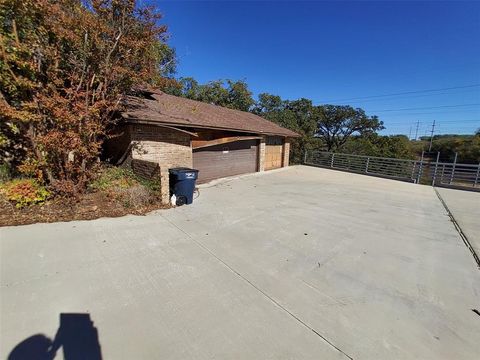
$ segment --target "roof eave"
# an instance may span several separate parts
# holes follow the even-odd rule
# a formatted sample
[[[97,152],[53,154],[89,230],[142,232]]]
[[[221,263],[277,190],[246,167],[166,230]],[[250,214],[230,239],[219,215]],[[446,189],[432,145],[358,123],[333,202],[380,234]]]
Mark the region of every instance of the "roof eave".
[[[124,113],[122,115],[126,123],[132,123],[152,125],[156,125],[159,126],[164,125],[180,127],[195,128],[209,129],[218,130],[222,130],[238,132],[249,133],[248,132],[262,135],[271,136],[279,136],[284,137],[297,138],[301,136],[293,131],[286,129],[290,133],[266,132],[261,132],[253,130],[237,129],[233,128],[221,127],[208,126],[202,125],[188,124],[184,124],[176,122],[171,122],[161,121],[149,119],[142,119],[130,116],[129,114]]]

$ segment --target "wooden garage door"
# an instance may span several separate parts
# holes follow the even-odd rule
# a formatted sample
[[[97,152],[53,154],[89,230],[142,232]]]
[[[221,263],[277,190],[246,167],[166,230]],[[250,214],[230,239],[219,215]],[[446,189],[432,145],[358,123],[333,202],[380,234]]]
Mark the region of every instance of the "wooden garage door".
[[[207,147],[193,150],[193,167],[199,170],[199,176],[197,182],[200,183],[219,178],[247,173],[252,173],[257,171],[257,164],[258,152],[257,140],[245,140]]]
[[[279,137],[267,137],[266,141],[265,154],[265,170],[269,170],[278,168],[282,167],[283,163],[283,138]]]

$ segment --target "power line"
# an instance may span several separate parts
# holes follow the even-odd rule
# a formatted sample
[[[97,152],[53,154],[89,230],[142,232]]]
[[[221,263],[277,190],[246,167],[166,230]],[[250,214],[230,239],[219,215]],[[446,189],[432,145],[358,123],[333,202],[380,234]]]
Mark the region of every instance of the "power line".
[[[428,112],[414,112],[410,113],[394,114],[388,115],[392,117],[397,116],[414,115],[418,115],[439,114],[455,114],[469,112],[475,112],[480,114],[480,110],[478,109],[460,109],[456,110],[440,110]]]
[[[479,122],[480,125],[480,119],[476,119],[474,120],[441,120],[437,122],[442,124],[447,123],[452,123],[456,124],[456,123],[460,124],[468,122]],[[388,125],[409,125],[409,120],[402,122],[389,122],[388,120],[384,120],[384,123],[388,123]]]
[[[374,98],[372,99],[362,100],[361,103],[373,102],[373,101],[377,102],[384,101],[395,101],[403,99],[407,99],[425,97],[433,96],[446,95],[451,95],[453,94],[451,93],[447,92],[443,92],[441,93],[427,94],[417,95],[405,96],[397,97],[393,98],[389,97],[382,99]],[[474,91],[476,92],[479,90],[475,89],[469,89],[471,90],[466,90],[459,92],[452,93],[457,94]],[[349,105],[351,104],[342,103],[336,103],[339,101],[341,100],[336,101],[331,101],[328,103],[335,103],[337,104],[332,104],[335,105]]]
[[[422,90],[410,91],[394,93],[387,94],[375,95],[359,97],[346,98],[333,100],[328,100],[331,102],[343,101],[352,100],[364,99],[375,98],[391,96],[405,95],[408,94],[423,93],[428,92],[441,91],[457,89],[476,87],[480,87],[480,84],[470,84],[472,85],[459,86],[443,88],[431,89]]]
[[[441,106],[423,107],[411,108],[395,109],[375,110],[370,110],[367,112],[384,112],[401,111],[418,110],[427,109],[446,108],[462,107],[475,106],[479,106],[480,104],[480,103],[475,103],[471,104],[465,104],[445,105]]]

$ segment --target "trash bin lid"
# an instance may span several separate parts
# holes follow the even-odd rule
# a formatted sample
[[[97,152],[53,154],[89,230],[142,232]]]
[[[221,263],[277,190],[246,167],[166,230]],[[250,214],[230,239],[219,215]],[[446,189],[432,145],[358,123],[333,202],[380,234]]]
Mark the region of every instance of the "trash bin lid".
[[[200,171],[195,169],[183,167],[176,167],[178,168],[173,168],[169,169],[169,172],[173,174],[186,173],[190,172],[194,172],[198,173]]]

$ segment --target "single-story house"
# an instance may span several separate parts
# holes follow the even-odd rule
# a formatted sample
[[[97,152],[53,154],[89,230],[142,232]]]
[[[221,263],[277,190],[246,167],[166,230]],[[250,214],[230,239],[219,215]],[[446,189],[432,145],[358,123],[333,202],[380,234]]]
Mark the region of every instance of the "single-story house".
[[[169,196],[168,169],[176,167],[192,167],[199,170],[198,184],[219,178],[279,168],[288,166],[289,162],[290,139],[298,136],[298,134],[254,114],[209,104],[167,94],[157,90],[142,90],[142,96],[129,96],[125,98],[126,109],[122,114],[122,119],[115,128],[114,135],[106,143],[105,156],[118,165],[130,166],[141,175],[152,176],[152,163],[156,167],[161,180],[162,201],[168,202]]]

